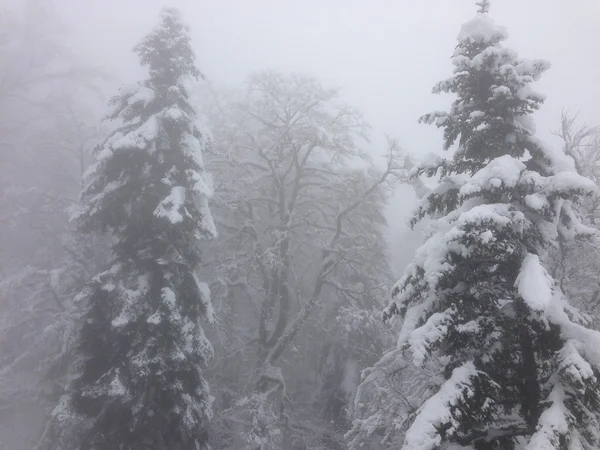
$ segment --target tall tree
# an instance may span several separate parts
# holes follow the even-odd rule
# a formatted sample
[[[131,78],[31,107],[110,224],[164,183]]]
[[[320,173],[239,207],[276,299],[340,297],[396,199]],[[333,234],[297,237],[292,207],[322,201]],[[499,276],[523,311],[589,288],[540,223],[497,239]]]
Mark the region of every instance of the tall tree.
[[[211,192],[201,157],[207,137],[196,126],[195,113],[189,101],[192,82],[199,77],[187,27],[175,9],[164,9],[160,16],[160,24],[134,48],[142,64],[149,67],[149,78],[135,86],[123,88],[113,100],[110,118],[123,122],[96,151],[96,161],[87,171],[86,184],[82,192],[83,205],[76,218],[81,229],[89,232],[112,231],[114,261],[76,296],[86,307],[72,368],[73,379],[69,390],[55,410],[58,426],[67,426],[79,417],[87,418],[86,426],[78,428],[74,442],[66,443],[61,438],[52,445],[56,448],[115,449],[201,449],[207,447],[207,423],[211,415],[211,397],[200,367],[212,356],[212,348],[202,329],[201,319],[213,319],[208,287],[197,278],[196,270],[200,262],[199,241],[216,235],[207,202]]]
[[[501,46],[508,34],[488,17],[489,1],[481,1],[477,16],[462,26],[453,58],[454,76],[436,85],[433,92],[449,92],[458,96],[448,112],[435,112],[420,119],[444,129],[445,150],[457,145],[452,159],[431,158],[414,173],[441,176],[438,186],[422,201],[414,221],[426,216],[435,219],[433,232],[393,290],[393,300],[383,316],[404,318],[397,351],[384,357],[382,367],[390,367],[390,360],[395,358],[397,371],[407,364],[422,366],[435,357],[442,365],[440,384],[427,394],[412,416],[403,441],[403,450],[431,450],[458,445],[471,449],[592,449],[600,446],[598,381],[600,374],[600,334],[585,327],[584,319],[572,308],[544,264],[548,250],[555,248],[558,240],[589,236],[595,231],[582,225],[572,205],[595,188],[593,183],[575,172],[573,162],[564,152],[550,149],[534,137],[534,127],[530,116],[544,100],[530,85],[550,66],[545,61],[520,59],[515,52]]]

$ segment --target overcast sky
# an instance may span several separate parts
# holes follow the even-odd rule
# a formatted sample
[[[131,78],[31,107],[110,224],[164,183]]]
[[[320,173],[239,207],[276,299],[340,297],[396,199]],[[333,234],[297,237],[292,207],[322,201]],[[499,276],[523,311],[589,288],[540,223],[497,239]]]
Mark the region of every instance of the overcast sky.
[[[461,24],[473,17],[476,8],[472,0],[170,0],[55,0],[61,15],[71,28],[73,44],[86,58],[110,71],[125,82],[135,81],[140,72],[131,48],[157,21],[159,9],[164,5],[175,6],[182,10],[191,28],[201,69],[216,86],[237,86],[251,72],[263,69],[303,72],[317,77],[332,86],[340,87],[343,97],[363,111],[374,129],[373,150],[377,151],[385,133],[399,137],[404,147],[416,154],[438,151],[442,146],[441,135],[434,127],[416,124],[420,114],[446,107],[452,98],[431,95],[432,84],[452,74],[450,59]],[[541,138],[554,143],[548,129],[557,127],[562,107],[581,111],[581,118],[593,123],[600,123],[600,0],[494,0],[490,14],[497,23],[507,27],[510,35],[508,44],[524,57],[543,58],[552,62],[552,67],[537,85],[537,89],[547,95],[547,102],[537,117],[538,131]]]
[[[164,4],[181,8],[191,27],[201,68],[215,85],[237,85],[252,71],[270,68],[309,73],[331,85],[341,87],[344,98],[362,109],[377,134],[387,133],[399,136],[406,147],[418,153],[434,150],[442,145],[439,136],[430,127],[415,124],[418,116],[432,109],[444,107],[451,99],[431,95],[431,85],[451,74],[450,59],[461,24],[472,17],[476,11],[473,0],[170,0],[55,0],[76,38],[73,42],[87,57],[128,81],[136,76],[137,61],[130,49],[157,21],[158,12]],[[597,105],[600,103],[600,0],[492,0],[491,15],[496,22],[507,27],[510,34],[509,44],[523,56],[548,59],[553,67],[536,86],[549,97],[538,119],[538,128],[542,138],[549,138],[547,130],[557,124],[561,107],[577,110],[589,121],[600,121]]]

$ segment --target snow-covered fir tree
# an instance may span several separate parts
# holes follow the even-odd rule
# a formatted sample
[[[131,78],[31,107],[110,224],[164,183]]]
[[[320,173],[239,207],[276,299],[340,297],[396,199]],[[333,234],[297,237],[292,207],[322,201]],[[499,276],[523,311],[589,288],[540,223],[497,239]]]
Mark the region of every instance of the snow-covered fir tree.
[[[457,97],[448,112],[435,112],[420,118],[423,123],[435,124],[444,130],[445,149],[454,148],[453,158],[428,157],[412,175],[440,176],[439,182],[423,200],[416,213],[414,222],[426,217],[434,222],[432,233],[393,290],[393,299],[383,317],[399,316],[404,320],[396,350],[383,358],[380,366],[402,371],[408,365],[423,366],[433,358],[440,366],[442,378],[413,411],[409,410],[402,448],[406,450],[463,449],[590,450],[600,448],[600,399],[598,393],[600,370],[600,334],[586,327],[586,318],[572,308],[549,271],[546,255],[562,239],[589,238],[594,231],[582,225],[572,206],[595,188],[591,181],[575,173],[573,162],[564,152],[549,148],[534,137],[535,130],[530,115],[539,108],[545,98],[531,86],[549,66],[545,61],[520,59],[514,51],[501,46],[508,34],[488,17],[489,1],[481,1],[477,16],[462,26],[453,58],[454,76],[435,85],[434,93],[452,93]],[[369,426],[368,417],[355,420],[355,427]],[[371,372],[364,383],[376,378]]]
[[[109,117],[122,123],[96,151],[96,162],[87,170],[81,210],[75,215],[80,228],[87,232],[110,231],[114,236],[114,260],[106,270],[96,275],[76,298],[87,305],[72,367],[72,380],[69,390],[55,410],[60,436],[53,448],[118,449],[207,449],[207,424],[211,415],[211,396],[200,367],[212,356],[212,348],[202,329],[201,320],[213,318],[208,287],[199,280],[196,270],[200,261],[199,241],[216,235],[207,202],[212,190],[201,159],[207,136],[196,125],[195,112],[189,101],[192,84],[200,75],[191,46],[189,32],[176,9],[163,9],[159,25],[134,48],[142,64],[149,67],[149,76],[144,82],[122,89],[110,103],[114,108]],[[83,417],[85,426],[78,425],[73,441],[64,442],[60,429],[76,422]]]

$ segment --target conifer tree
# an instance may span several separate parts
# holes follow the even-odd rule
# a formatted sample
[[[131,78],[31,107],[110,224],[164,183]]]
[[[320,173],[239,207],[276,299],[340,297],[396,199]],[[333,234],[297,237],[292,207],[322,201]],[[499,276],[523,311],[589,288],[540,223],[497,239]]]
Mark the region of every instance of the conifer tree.
[[[445,150],[454,149],[452,158],[429,157],[412,175],[440,176],[439,183],[420,204],[413,222],[429,216],[435,229],[393,290],[393,300],[383,317],[400,316],[404,319],[397,350],[384,358],[386,364],[398,353],[409,364],[420,366],[434,356],[444,369],[441,384],[418,408],[405,434],[403,450],[431,450],[445,448],[550,450],[599,449],[600,443],[598,382],[600,375],[600,333],[586,328],[586,319],[572,307],[551,275],[546,256],[560,239],[589,238],[594,231],[583,226],[571,206],[594,189],[593,183],[575,173],[572,160],[561,151],[550,149],[537,139],[530,115],[539,108],[545,98],[531,86],[549,66],[544,60],[526,61],[502,45],[508,34],[488,17],[489,1],[480,1],[477,16],[462,26],[453,58],[454,76],[434,86],[434,93],[447,92],[457,96],[448,112],[436,112],[422,116],[421,121],[444,129]]]
[[[96,151],[96,162],[88,170],[82,196],[82,207],[76,216],[80,228],[86,232],[111,231],[114,237],[114,262],[83,289],[76,299],[86,305],[76,352],[70,389],[54,412],[59,426],[66,427],[81,416],[88,424],[72,443],[58,440],[54,447],[62,449],[79,448],[89,450],[207,449],[207,423],[211,415],[211,397],[200,368],[212,355],[212,348],[201,327],[201,320],[213,318],[207,285],[199,281],[196,271],[200,261],[199,240],[215,235],[214,225],[206,202],[211,192],[201,157],[207,138],[196,125],[195,112],[189,101],[192,82],[199,77],[187,27],[175,9],[163,9],[159,25],[134,48],[142,64],[150,69],[148,79],[134,86],[122,89],[110,102],[114,108],[109,117],[122,123]]]

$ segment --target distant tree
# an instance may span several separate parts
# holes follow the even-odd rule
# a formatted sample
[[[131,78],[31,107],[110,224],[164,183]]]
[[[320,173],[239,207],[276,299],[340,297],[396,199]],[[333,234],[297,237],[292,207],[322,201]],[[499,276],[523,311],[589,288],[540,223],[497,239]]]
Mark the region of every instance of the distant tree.
[[[444,381],[439,360],[433,356],[427,359],[422,366],[417,366],[403,358],[401,349],[396,349],[387,352],[385,356],[372,367],[364,370],[362,381],[356,393],[352,410],[353,420],[350,430],[345,436],[349,450],[365,450],[402,449],[406,432],[419,409],[428,398],[437,391]]]
[[[215,379],[227,385],[230,395],[218,400],[225,412],[220,415],[221,428],[242,442],[224,444],[223,448],[280,448],[291,445],[283,440],[306,432],[294,430],[298,416],[290,402],[311,403],[317,394],[304,390],[296,396],[289,389],[295,379],[299,383],[313,375],[320,358],[338,358],[318,353],[341,350],[339,346],[324,346],[328,333],[345,334],[340,328],[354,317],[356,322],[368,323],[367,315],[381,300],[389,273],[388,259],[381,239],[385,223],[383,211],[391,183],[405,172],[396,142],[390,142],[385,166],[379,170],[359,144],[369,128],[355,109],[344,104],[336,91],[323,87],[315,78],[266,72],[251,77],[244,97],[227,102],[215,113],[214,152],[210,160],[221,181],[215,187],[215,216],[222,232],[205,264],[216,269],[215,300],[221,312],[225,356],[213,367]],[[290,358],[307,369],[287,375],[285,360]],[[341,352],[335,370],[342,370],[345,357]],[[240,391],[248,393],[247,400],[236,401]],[[325,415],[323,398],[317,409]],[[246,370],[239,369],[243,360],[247,363]],[[324,395],[334,394],[332,385]],[[364,336],[374,330],[364,327]]]
[[[0,443],[14,450],[32,450],[64,386],[65,362],[70,351],[77,311],[72,302],[73,292],[84,284],[95,269],[106,262],[106,241],[100,236],[83,238],[73,232],[68,211],[77,201],[83,174],[99,135],[94,109],[96,105],[99,72],[84,65],[67,50],[67,33],[47,1],[28,0],[15,5],[14,10],[1,8],[0,21],[0,237],[0,415]]]
[[[32,411],[30,419],[33,424],[48,418],[52,409],[65,387],[68,361],[77,327],[78,309],[72,300],[75,294],[90,278],[95,271],[108,262],[108,241],[103,235],[85,237],[75,231],[69,222],[69,210],[76,204],[83,174],[80,167],[87,164],[98,130],[87,125],[80,111],[75,118],[75,105],[63,105],[65,111],[55,116],[53,125],[34,133],[30,136],[31,151],[36,156],[35,163],[17,170],[27,170],[33,178],[12,186],[0,200],[3,207],[2,218],[6,227],[2,232],[9,240],[6,246],[9,254],[14,254],[12,274],[0,278],[0,298],[2,315],[0,321],[0,347],[2,351],[0,362],[0,422],[8,426],[21,410]],[[32,425],[27,439],[35,439],[41,431],[37,425]],[[2,432],[2,438],[17,434]],[[12,449],[16,444],[7,443]]]
[[[114,237],[113,262],[82,289],[76,300],[84,305],[83,320],[72,361],[70,388],[55,410],[56,430],[52,448],[119,449],[207,449],[207,423],[211,416],[211,397],[200,367],[212,356],[212,348],[203,331],[201,320],[213,320],[208,287],[198,279],[196,270],[200,262],[199,241],[216,235],[207,202],[211,192],[201,159],[207,136],[197,128],[194,110],[188,101],[192,82],[200,76],[191,46],[189,32],[175,9],[163,9],[159,25],[134,49],[143,65],[149,67],[149,78],[137,85],[123,88],[111,102],[114,108],[109,118],[123,122],[95,151],[96,162],[87,170],[82,196],[83,204],[75,216],[81,230],[88,232],[111,231]],[[69,429],[73,423],[78,424],[72,435]]]
[[[433,92],[450,92],[457,96],[449,112],[435,112],[420,119],[444,129],[445,149],[457,144],[452,159],[431,158],[416,169],[414,175],[441,175],[439,183],[420,205],[414,221],[426,216],[434,219],[433,232],[393,290],[393,300],[383,316],[404,319],[396,350],[386,355],[363,382],[378,382],[377,368],[403,368],[407,363],[421,368],[433,359],[440,362],[441,384],[427,392],[422,402],[403,411],[410,425],[396,431],[403,436],[403,450],[431,450],[443,448],[492,449],[592,449],[600,446],[599,420],[600,334],[587,328],[582,316],[571,305],[544,265],[549,251],[557,247],[557,241],[590,236],[595,231],[583,225],[572,206],[596,188],[592,182],[576,173],[572,162],[563,151],[551,149],[535,138],[530,114],[538,109],[544,98],[530,86],[548,67],[547,62],[521,60],[514,51],[501,47],[508,34],[488,17],[489,2],[484,0],[476,17],[462,26],[453,60],[454,76],[437,84]],[[354,426],[367,434],[374,433],[381,420],[370,420],[379,411],[367,410],[367,416],[358,416]],[[377,399],[383,411],[388,403],[381,394]]]
[[[28,210],[60,215],[65,208],[51,208],[44,204],[52,200],[57,187],[48,181],[60,183],[57,178],[52,178],[57,168],[62,168],[65,179],[62,183],[62,189],[75,177],[79,184],[81,177],[75,172],[71,172],[71,156],[67,157],[66,167],[61,167],[62,158],[67,152],[74,151],[75,141],[66,151],[42,152],[42,141],[49,139],[55,142],[58,127],[73,136],[72,130],[65,130],[73,124],[67,116],[67,109],[77,110],[78,104],[74,98],[83,86],[91,85],[98,73],[87,68],[68,52],[64,44],[65,36],[59,20],[45,2],[38,0],[25,0],[21,8],[14,11],[3,9],[0,18],[0,129],[0,220],[5,243],[0,248],[0,276],[13,276],[25,265],[43,258],[42,252],[47,252],[46,239],[35,229],[26,234],[11,225],[17,223],[16,216]],[[30,219],[26,227],[31,227],[35,221]],[[25,225],[25,220],[19,220],[19,227]],[[43,218],[37,222],[49,222]],[[38,254],[30,253],[37,248]],[[88,129],[82,134],[90,134]],[[51,167],[46,166],[52,160]]]
[[[65,32],[59,19],[48,2],[41,0],[25,0],[14,10],[3,8],[0,17],[0,167],[10,164],[14,168],[25,160],[29,153],[25,151],[15,153],[13,150],[15,143],[24,144],[31,133],[32,125],[40,126],[41,120],[51,118],[57,105],[60,111],[61,99],[67,90],[72,93],[82,86],[92,87],[91,81],[102,75],[98,70],[80,64],[65,44]],[[0,187],[13,180],[4,176],[0,182]]]
[[[596,329],[600,326],[600,286],[597,275],[600,271],[600,247],[598,239],[570,241],[559,240],[559,245],[554,253],[553,276],[560,280],[562,290],[568,293],[577,306],[590,315]],[[600,188],[600,127],[587,125],[579,122],[577,114],[573,114],[563,111],[559,129],[555,131],[555,135],[563,141],[565,153],[572,157],[578,173],[590,179]],[[577,211],[581,216],[584,223],[596,229],[600,229],[600,189],[584,199],[577,207]]]

